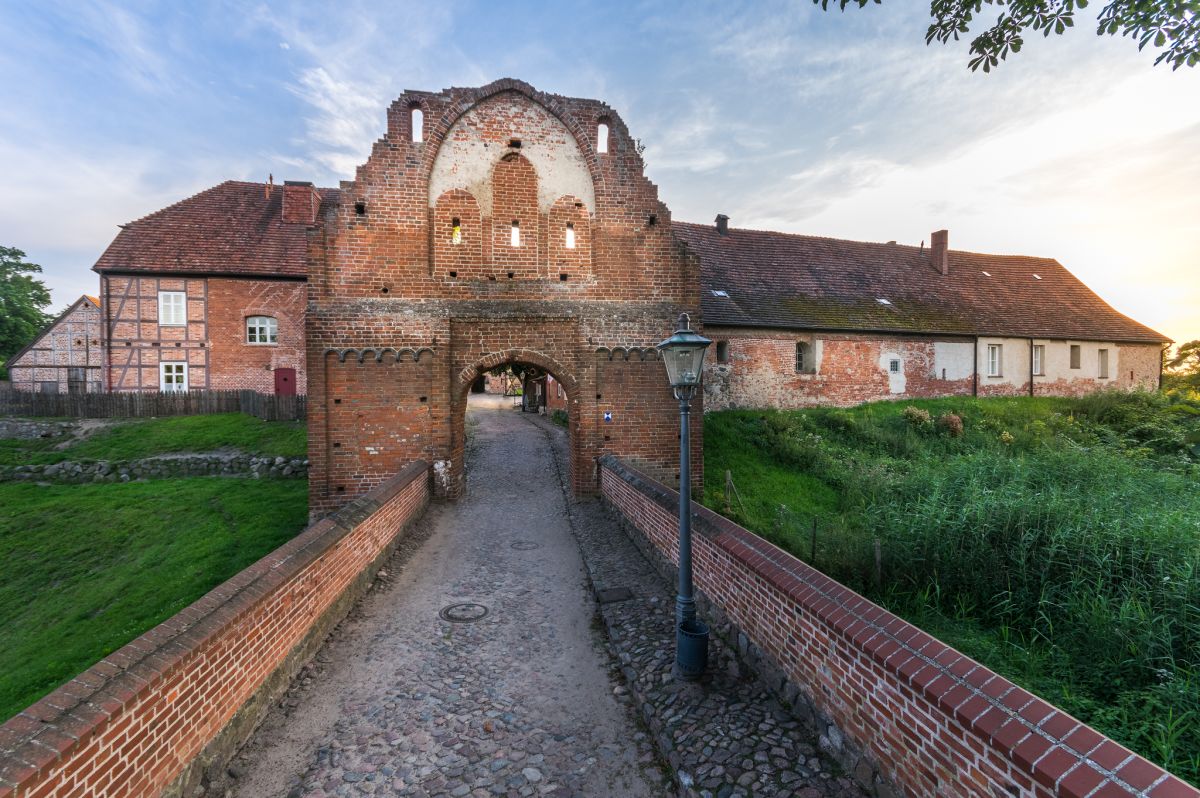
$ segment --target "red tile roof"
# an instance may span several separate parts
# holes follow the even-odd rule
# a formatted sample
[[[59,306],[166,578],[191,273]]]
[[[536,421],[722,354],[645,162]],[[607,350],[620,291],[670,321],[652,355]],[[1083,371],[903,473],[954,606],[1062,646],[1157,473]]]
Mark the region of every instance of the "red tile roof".
[[[931,264],[929,249],[732,228],[727,236],[718,235],[715,226],[675,222],[672,231],[702,262],[702,307],[705,325],[980,335],[1156,343],[1170,341],[1167,337],[1117,312],[1054,259],[949,251],[949,275],[941,275]],[[714,295],[713,291],[726,291],[727,297]]]
[[[99,298],[94,296],[88,295],[84,295],[82,296],[98,308],[100,307],[100,302]]]
[[[217,275],[306,277],[306,229],[304,224],[284,224],[281,217],[283,186],[275,185],[268,196],[265,184],[227,181],[124,226],[93,268],[98,272],[137,272],[206,274]],[[339,201],[338,189],[319,189],[323,204]]]

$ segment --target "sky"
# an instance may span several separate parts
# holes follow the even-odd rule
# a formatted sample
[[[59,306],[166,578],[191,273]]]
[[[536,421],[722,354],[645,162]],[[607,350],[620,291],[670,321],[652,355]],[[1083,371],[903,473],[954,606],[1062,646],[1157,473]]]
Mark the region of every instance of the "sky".
[[[99,285],[90,268],[123,224],[224,180],[310,180],[329,187],[351,178],[384,130],[385,107],[405,89],[437,90],[515,76],[546,92],[606,100],[645,147],[647,171],[676,220],[706,222],[725,212],[733,225],[870,241],[928,242],[932,230],[948,228],[951,249],[1055,257],[1115,307],[1177,341],[1200,339],[1200,68],[1172,71],[1129,39],[1096,36],[1087,16],[1063,37],[1031,35],[1022,51],[991,74],[968,71],[968,42],[925,45],[929,6],[920,0],[885,0],[883,6],[824,12],[807,0],[739,2],[427,2],[111,2],[0,2],[0,244],[19,248],[44,268],[56,311]]]

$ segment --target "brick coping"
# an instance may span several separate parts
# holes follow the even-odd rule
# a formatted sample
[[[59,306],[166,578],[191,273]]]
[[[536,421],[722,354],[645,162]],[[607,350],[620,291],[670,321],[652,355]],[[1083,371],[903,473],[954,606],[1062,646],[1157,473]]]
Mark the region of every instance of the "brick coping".
[[[759,575],[834,632],[871,657],[885,672],[923,697],[934,708],[1011,761],[1046,788],[1069,796],[1130,795],[1151,798],[1200,798],[1200,791],[1032,694],[721,515],[693,502],[693,532]],[[610,454],[599,458],[599,465],[665,510],[677,513],[679,493]]]
[[[146,688],[183,667],[278,588],[320,558],[360,524],[419,478],[428,479],[429,467],[425,461],[413,461],[388,480],[328,517],[312,524],[294,538],[213,589],[187,607],[130,642],[30,706],[0,726],[0,798],[15,792],[21,785],[49,775],[54,766],[88,744],[95,734],[131,709]]]

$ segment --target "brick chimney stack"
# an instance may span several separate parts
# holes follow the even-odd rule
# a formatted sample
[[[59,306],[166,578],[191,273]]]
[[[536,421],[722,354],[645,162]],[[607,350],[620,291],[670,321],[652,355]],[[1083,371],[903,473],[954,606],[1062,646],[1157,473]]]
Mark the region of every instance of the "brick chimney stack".
[[[719,235],[724,236],[728,236],[728,227],[729,217],[724,214],[718,214],[715,219],[716,229]]]
[[[942,275],[948,275],[949,268],[948,263],[948,230],[943,229],[932,233],[931,240],[931,260],[933,267],[939,271]]]
[[[311,225],[315,223],[320,201],[319,195],[311,182],[301,181],[285,181],[284,185],[282,205],[282,217],[284,222]]]

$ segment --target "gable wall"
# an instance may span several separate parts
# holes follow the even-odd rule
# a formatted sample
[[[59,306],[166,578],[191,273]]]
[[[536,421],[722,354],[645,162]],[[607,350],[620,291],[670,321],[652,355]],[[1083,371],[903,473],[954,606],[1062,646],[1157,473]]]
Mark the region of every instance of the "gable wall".
[[[51,326],[30,348],[7,364],[13,389],[24,391],[41,391],[44,384],[56,384],[56,393],[68,393],[69,368],[84,368],[86,392],[100,392],[102,388],[103,351],[101,329],[101,310],[90,302],[84,300]]]

